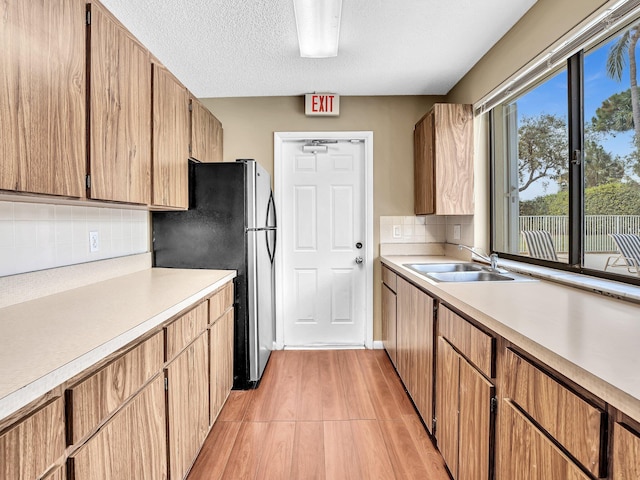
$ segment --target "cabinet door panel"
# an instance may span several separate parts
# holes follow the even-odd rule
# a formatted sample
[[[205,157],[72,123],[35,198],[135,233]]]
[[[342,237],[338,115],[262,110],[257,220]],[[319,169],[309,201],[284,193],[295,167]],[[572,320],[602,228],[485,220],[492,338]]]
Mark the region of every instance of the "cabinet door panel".
[[[64,402],[62,398],[57,398],[1,435],[0,442],[0,480],[32,480],[39,477],[57,460],[63,455],[65,447],[64,418]]]
[[[234,311],[230,310],[215,322],[210,329],[210,424],[213,424],[220,412],[229,394],[233,385],[233,343]]]
[[[155,64],[153,68],[153,206],[188,209],[188,168],[189,146],[189,96],[185,87],[181,85],[169,71]]]
[[[413,399],[430,433],[432,429],[433,405],[433,386],[434,334],[433,313],[434,301],[430,296],[414,287],[413,297],[416,304],[415,345],[413,352],[412,362],[416,371]]]
[[[222,162],[222,126],[218,119],[196,99],[192,99],[191,126],[191,146],[192,144],[191,156],[196,159],[202,162]]]
[[[414,177],[415,199],[414,211],[417,215],[432,214],[436,212],[435,197],[435,188],[434,177],[435,173],[434,162],[434,140],[433,135],[434,113],[430,112],[415,126],[414,135]]]
[[[151,65],[149,53],[103,8],[94,2],[91,7],[90,44],[90,167],[91,179],[90,196],[95,199],[142,204],[148,204],[150,199],[151,135]]]
[[[396,355],[397,359],[397,370],[406,387],[410,389],[411,381],[411,368],[410,353],[413,320],[415,314],[411,300],[411,289],[414,287],[402,278],[397,278],[397,351]]]
[[[382,284],[382,338],[384,346],[394,366],[397,366],[396,351],[396,340],[397,334],[396,329],[397,325],[396,320],[396,294],[384,284]]]
[[[438,447],[454,479],[458,477],[458,441],[459,423],[458,409],[459,403],[460,357],[443,337],[438,337],[437,353],[436,386],[436,435]]]
[[[70,480],[134,480],[167,479],[166,457],[165,401],[163,376],[159,375],[127,404],[69,459]]]
[[[613,431],[613,453],[612,480],[631,480],[640,478],[640,436],[632,432],[620,423],[615,423]]]
[[[501,421],[502,429],[500,442],[501,446],[498,480],[547,480],[552,479],[575,480],[586,480],[590,478],[585,474],[518,410],[509,399],[502,402]]]
[[[170,479],[183,479],[190,468],[208,432],[209,420],[209,383],[207,334],[202,334],[172,362],[167,366],[166,373],[168,381],[167,403]]]
[[[11,190],[76,197],[85,197],[84,181],[86,169],[85,117],[86,113],[85,13],[85,2],[77,0],[20,1],[0,2],[0,70],[4,78],[0,85],[0,156],[2,163],[0,170],[0,190]]]
[[[479,372],[464,359],[460,359],[460,364],[459,439],[459,466],[457,480],[489,480],[491,416],[491,399],[494,394],[494,386],[482,376]]]

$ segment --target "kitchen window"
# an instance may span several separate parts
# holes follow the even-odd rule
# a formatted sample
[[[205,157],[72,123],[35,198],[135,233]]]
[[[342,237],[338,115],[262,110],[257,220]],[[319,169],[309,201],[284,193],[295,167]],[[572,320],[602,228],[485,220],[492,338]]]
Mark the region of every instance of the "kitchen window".
[[[506,258],[640,284],[640,94],[638,90],[637,45],[640,38],[640,20],[636,19],[614,34],[575,53],[532,86],[502,101],[491,109],[492,191],[492,249]]]

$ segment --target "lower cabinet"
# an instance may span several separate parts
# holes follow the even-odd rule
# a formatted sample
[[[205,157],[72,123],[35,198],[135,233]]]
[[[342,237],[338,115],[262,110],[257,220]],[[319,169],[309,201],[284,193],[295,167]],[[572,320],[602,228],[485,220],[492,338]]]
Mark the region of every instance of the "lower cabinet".
[[[501,416],[505,426],[502,432],[501,443],[505,445],[507,455],[502,457],[497,479],[513,480],[545,480],[552,479],[575,480],[587,480],[591,478],[585,474],[520,411],[511,401],[508,400],[502,403]],[[639,477],[627,477],[630,479]]]
[[[397,321],[396,274],[384,266],[382,268],[382,310],[381,314],[382,326],[382,340],[384,347],[390,358],[393,365],[397,367]]]
[[[166,479],[167,470],[164,379],[161,374],[153,380],[136,395],[120,410],[92,437],[69,458],[68,472],[70,480],[129,480]]]
[[[602,409],[583,398],[517,353],[507,347],[503,356],[503,391],[500,418],[500,446],[498,478],[506,480],[556,478],[588,478],[582,471],[590,471],[594,478],[606,478],[606,447],[603,441],[606,429],[606,414]],[[529,472],[522,471],[521,465],[529,465]],[[563,447],[562,452],[556,445]],[[536,448],[528,448],[530,444]]]
[[[231,309],[213,323],[209,330],[210,354],[210,405],[209,420],[211,426],[214,423],[220,412],[233,386],[233,353],[234,311]]]
[[[198,337],[165,368],[167,387],[167,412],[169,467],[169,479],[174,480],[183,479],[192,465],[205,439],[209,429],[209,398],[208,345],[206,331]]]
[[[616,422],[613,428],[613,443],[612,480],[631,480],[640,478],[640,432],[635,432],[622,423]]]
[[[56,468],[47,475],[46,476],[41,479],[43,480],[66,480],[66,473],[64,465],[63,465]]]
[[[432,431],[433,405],[433,373],[434,351],[434,302],[433,298],[398,276],[397,286],[397,370],[405,385],[428,430]]]
[[[34,480],[41,477],[64,453],[65,445],[64,402],[62,397],[58,397],[41,408],[0,435],[0,480]]]
[[[435,435],[438,447],[454,480],[489,480],[491,471],[493,423],[492,400],[495,394],[495,386],[484,375],[491,376],[493,360],[494,339],[474,326],[463,318],[441,305],[439,308],[436,371],[436,428]]]
[[[436,435],[438,447],[453,478],[459,480],[488,480],[490,472],[492,415],[491,410],[491,400],[494,395],[494,387],[488,380],[460,355],[453,348],[443,337],[439,337],[437,346],[436,397]]]

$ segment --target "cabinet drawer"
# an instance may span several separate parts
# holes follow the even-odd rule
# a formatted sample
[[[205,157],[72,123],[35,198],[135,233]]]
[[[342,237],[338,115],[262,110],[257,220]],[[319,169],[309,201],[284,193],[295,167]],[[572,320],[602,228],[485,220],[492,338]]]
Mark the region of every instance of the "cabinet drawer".
[[[41,477],[52,464],[63,455],[65,449],[64,426],[64,403],[62,398],[58,397],[35,413],[0,435],[0,480],[31,480]]]
[[[628,480],[640,478],[640,436],[630,430],[625,426],[619,423],[615,423],[613,430],[613,455],[612,480]]]
[[[497,478],[511,480],[528,479],[589,480],[588,476],[576,465],[530,421],[523,415],[511,401],[505,400],[502,404],[502,412],[504,425],[502,442],[504,442],[503,454],[499,457],[499,466]]]
[[[116,410],[130,397],[140,389],[143,384],[162,369],[163,361],[163,336],[160,332],[118,358],[95,373],[71,387],[65,392],[68,404],[68,432],[70,444],[75,444],[98,426],[105,418]]]
[[[601,469],[604,453],[601,442],[601,435],[605,426],[605,413],[584,400],[523,358],[507,348],[505,359],[505,371],[506,375],[505,394],[554,438],[567,449],[567,451],[589,471],[597,477],[602,473]]]
[[[210,305],[209,316],[209,324],[212,323],[223,315],[227,310],[233,306],[234,294],[233,282],[229,282],[218,290],[209,300]]]
[[[439,334],[444,337],[454,346],[473,364],[485,375],[490,378],[494,378],[493,363],[495,339],[491,336],[480,330],[464,319],[447,308],[441,305],[439,308],[438,325]]]
[[[177,354],[202,332],[206,329],[208,322],[208,306],[207,302],[203,302],[177,319],[166,327],[166,361],[173,359]]]
[[[392,270],[387,267],[383,265],[382,268],[382,279],[383,283],[387,285],[393,292],[397,292],[397,276]]]

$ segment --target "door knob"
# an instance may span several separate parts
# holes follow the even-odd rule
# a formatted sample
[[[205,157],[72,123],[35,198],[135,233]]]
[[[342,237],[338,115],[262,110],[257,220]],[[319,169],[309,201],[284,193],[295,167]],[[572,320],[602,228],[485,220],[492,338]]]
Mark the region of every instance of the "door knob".
[[[362,264],[363,262],[363,258],[361,257],[356,257],[355,262],[357,264]]]

